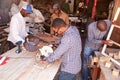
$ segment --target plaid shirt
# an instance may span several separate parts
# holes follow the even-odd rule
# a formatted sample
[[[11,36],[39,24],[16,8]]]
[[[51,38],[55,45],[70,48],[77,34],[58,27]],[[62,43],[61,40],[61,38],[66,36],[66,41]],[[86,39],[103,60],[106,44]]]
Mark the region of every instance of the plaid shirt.
[[[107,30],[102,32],[97,28],[97,22],[95,22],[91,23],[88,27],[88,35],[86,41],[86,45],[91,48],[94,49],[98,49],[102,46],[101,41],[102,41],[104,37],[106,37],[110,27],[111,23],[109,20],[103,20],[106,22],[107,26]]]
[[[54,52],[54,53],[47,57],[47,61],[50,62],[52,62],[56,60],[57,59],[61,58],[62,62],[61,67],[61,71],[64,71],[69,73],[76,74],[81,70],[81,56],[80,56],[82,48],[81,45],[81,39],[78,29],[74,26],[70,26],[65,33],[64,33],[62,38],[61,39],[60,43],[58,47]]]

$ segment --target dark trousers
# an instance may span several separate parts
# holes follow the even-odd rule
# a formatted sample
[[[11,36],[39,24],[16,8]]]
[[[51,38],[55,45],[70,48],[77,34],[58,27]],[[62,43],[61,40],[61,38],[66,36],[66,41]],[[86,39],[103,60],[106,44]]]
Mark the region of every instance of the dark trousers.
[[[9,50],[15,47],[17,47],[10,41],[8,41],[9,46]]]

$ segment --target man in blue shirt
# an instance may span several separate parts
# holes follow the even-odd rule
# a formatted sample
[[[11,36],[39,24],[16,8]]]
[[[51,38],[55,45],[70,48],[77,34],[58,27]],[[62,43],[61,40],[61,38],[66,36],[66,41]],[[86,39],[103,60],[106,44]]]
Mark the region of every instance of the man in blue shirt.
[[[61,71],[58,78],[60,78],[57,80],[76,80],[76,75],[81,69],[81,55],[80,57],[82,48],[81,45],[81,39],[78,29],[74,26],[68,26],[62,19],[58,18],[57,18],[53,20],[52,27],[55,32],[61,35],[61,34],[63,35],[61,39],[59,40],[61,41],[56,41],[59,45],[55,51],[53,52],[54,53],[45,58],[47,62],[51,63],[52,62],[60,58],[61,58],[62,62],[61,67]]]
[[[100,20],[95,22],[94,22],[90,24],[89,23],[88,29],[88,33],[85,44],[83,58],[82,73],[82,79],[85,80],[89,80],[88,77],[88,72],[89,74],[88,67],[89,66],[87,66],[89,62],[89,57],[92,55],[94,55],[94,51],[96,51],[104,44],[106,44],[110,46],[112,45],[110,40],[103,40],[104,36],[105,38],[109,30],[111,23],[109,20]]]

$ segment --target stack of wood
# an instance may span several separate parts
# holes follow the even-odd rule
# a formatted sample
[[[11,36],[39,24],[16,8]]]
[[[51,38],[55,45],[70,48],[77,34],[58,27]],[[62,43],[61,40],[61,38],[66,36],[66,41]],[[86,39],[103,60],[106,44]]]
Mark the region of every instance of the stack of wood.
[[[106,57],[101,54],[98,55],[98,53],[96,53],[97,55],[95,58],[94,56],[92,61],[94,61],[91,63],[96,63],[97,62],[99,67],[100,66],[101,66],[102,63],[105,70],[106,69],[110,70],[112,76],[118,78],[120,74],[120,66],[111,61],[111,58],[115,59],[116,61],[120,62],[120,50],[118,49],[112,49],[114,48],[110,49],[112,48],[107,48],[106,53],[107,55],[108,53],[108,57]]]

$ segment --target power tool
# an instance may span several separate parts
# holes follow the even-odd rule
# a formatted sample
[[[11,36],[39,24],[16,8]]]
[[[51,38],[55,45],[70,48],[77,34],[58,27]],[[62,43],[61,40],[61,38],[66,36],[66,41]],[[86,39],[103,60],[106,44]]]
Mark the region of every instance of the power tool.
[[[18,53],[22,52],[22,49],[20,47],[22,43],[22,41],[17,41],[19,42],[16,42],[17,47],[18,45],[18,49],[14,52]]]

